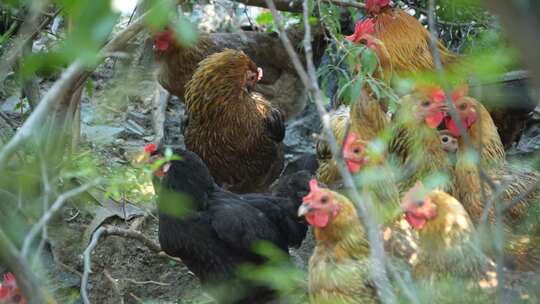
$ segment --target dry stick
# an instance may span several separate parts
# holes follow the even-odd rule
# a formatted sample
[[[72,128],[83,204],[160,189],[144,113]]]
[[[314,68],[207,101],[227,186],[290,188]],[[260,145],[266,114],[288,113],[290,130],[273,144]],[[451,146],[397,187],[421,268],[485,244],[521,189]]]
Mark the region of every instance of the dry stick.
[[[110,282],[113,288],[113,291],[117,294],[120,299],[120,304],[124,304],[124,298],[116,281],[116,279],[114,279],[110,273],[106,268],[103,272],[103,273],[105,276]]]
[[[315,102],[322,121],[323,130],[330,146],[333,157],[336,161],[340,173],[343,179],[345,186],[349,189],[350,195],[366,228],[370,245],[370,250],[373,269],[373,280],[377,288],[378,293],[383,303],[396,303],[397,301],[392,289],[385,270],[385,255],[382,240],[373,217],[368,215],[373,214],[372,202],[367,196],[361,204],[359,203],[362,199],[350,174],[346,168],[339,147],[330,127],[330,117],[324,107],[321,93],[317,81],[316,70],[313,61],[311,38],[311,28],[309,22],[308,1],[304,0],[303,5],[305,34],[304,37],[304,47],[307,64],[307,73],[302,64],[298,55],[295,51],[283,28],[280,16],[274,4],[273,0],[265,0],[268,7],[271,10],[274,20],[279,32],[279,36],[300,78],[307,89],[311,97]]]
[[[0,227],[0,264],[7,265],[14,275],[16,279],[18,287],[20,288],[29,304],[41,304],[46,303],[46,297],[37,281],[25,260],[21,258],[15,246]]]
[[[120,228],[113,226],[107,226],[105,227],[100,227],[93,233],[91,241],[84,252],[84,270],[83,272],[80,290],[81,296],[85,304],[89,304],[90,302],[88,298],[87,288],[89,276],[91,272],[91,255],[102,235],[114,235],[138,240],[160,256],[166,257],[178,262],[182,261],[177,258],[166,255],[161,249],[160,245],[143,235],[141,232],[133,230]]]
[[[0,171],[5,167],[10,157],[20,148],[22,144],[32,136],[37,130],[41,130],[42,123],[48,115],[53,106],[61,99],[62,94],[73,88],[74,85],[81,85],[84,81],[92,72],[86,69],[82,61],[77,59],[64,71],[60,77],[43,97],[36,108],[25,122],[7,144],[0,149]],[[120,32],[105,45],[100,52],[101,60],[109,54],[123,48],[129,40],[139,33],[144,27],[144,20],[146,13],[129,26]]]
[[[496,233],[494,242],[497,253],[496,262],[496,270],[498,283],[497,286],[497,290],[499,301],[503,302],[503,293],[502,293],[504,285],[503,274],[503,254],[502,245],[503,241],[501,217],[502,213],[497,203],[495,206],[496,216],[496,222],[495,227]],[[435,22],[435,5],[434,0],[429,0],[429,6],[428,23],[431,36],[430,43],[436,70],[438,75],[441,80],[444,80],[444,73],[440,56],[437,46],[437,34]],[[458,114],[456,109],[450,98],[450,94],[446,94],[447,96],[446,102],[449,108],[451,117],[455,121],[467,147],[473,147],[471,141],[462,121]],[[496,193],[500,192],[498,188],[491,179],[479,165],[478,169],[480,178],[488,183],[489,187]],[[492,199],[485,205],[484,209],[490,209],[493,203]],[[444,92],[448,92],[447,87]]]
[[[26,258],[32,242],[37,235],[40,231],[60,209],[68,199],[78,195],[101,183],[102,179],[99,178],[95,180],[73,189],[61,194],[51,206],[49,210],[43,214],[39,221],[32,227],[26,236],[24,240],[21,252],[21,258]]]

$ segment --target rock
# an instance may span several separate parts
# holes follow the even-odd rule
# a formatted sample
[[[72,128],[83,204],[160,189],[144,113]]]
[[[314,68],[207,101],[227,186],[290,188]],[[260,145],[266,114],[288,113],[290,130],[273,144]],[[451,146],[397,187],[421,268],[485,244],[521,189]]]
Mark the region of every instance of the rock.
[[[12,95],[5,100],[0,108],[1,111],[8,113],[21,113],[20,104],[21,104],[21,100],[19,96],[13,95]],[[23,107],[22,112],[25,113],[30,110],[30,105],[26,102],[22,103]]]
[[[113,143],[116,139],[125,129],[120,127],[116,127],[105,125],[88,126],[84,124],[82,126],[82,132],[83,136],[85,136],[87,141],[97,144],[109,144]]]
[[[315,142],[313,138],[313,133],[319,133],[321,126],[319,116],[314,103],[309,103],[304,110],[300,117],[287,125],[286,134],[284,141],[285,151],[285,157],[288,163],[289,162],[293,161],[307,154],[315,154]]]
[[[508,151],[508,154],[513,156],[518,155],[529,155],[540,149],[540,106],[537,106],[534,111],[526,122],[526,126],[525,130],[521,135],[519,142],[513,148]]]

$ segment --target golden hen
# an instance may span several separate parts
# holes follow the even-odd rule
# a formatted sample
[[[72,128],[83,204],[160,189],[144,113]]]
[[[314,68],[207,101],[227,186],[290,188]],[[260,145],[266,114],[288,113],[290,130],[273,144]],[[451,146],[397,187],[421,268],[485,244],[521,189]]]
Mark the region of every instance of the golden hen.
[[[218,184],[224,185],[230,190],[236,192],[256,192],[265,191],[282,170],[283,160],[282,142],[285,132],[282,114],[261,95],[252,91],[254,86],[262,76],[262,71],[243,51],[227,50],[211,55],[200,63],[192,78],[186,86],[186,104],[189,122],[185,131],[185,142],[188,149],[196,153],[204,160]]]
[[[313,227],[316,246],[309,262],[309,292],[310,302],[315,304],[342,303],[377,303],[375,292],[370,286],[369,263],[369,246],[364,229],[358,217],[354,205],[344,196],[330,190],[318,187],[316,180],[310,180],[310,193],[304,197],[303,202],[298,211],[299,216],[304,216],[309,224]]]

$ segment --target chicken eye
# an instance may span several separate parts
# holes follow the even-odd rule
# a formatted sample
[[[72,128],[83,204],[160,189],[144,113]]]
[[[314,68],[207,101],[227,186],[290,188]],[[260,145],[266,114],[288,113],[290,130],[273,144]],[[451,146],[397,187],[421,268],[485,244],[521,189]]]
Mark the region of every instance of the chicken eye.
[[[429,107],[431,103],[429,100],[424,100],[426,101],[422,101],[421,104],[422,107]]]
[[[353,149],[353,153],[355,154],[359,154],[361,151],[362,150],[358,147],[356,147]]]
[[[443,136],[441,140],[442,140],[443,143],[447,143],[449,140],[448,136]]]
[[[359,40],[359,43],[363,45],[367,45],[368,43],[368,42],[366,38],[363,38]]]
[[[458,109],[461,111],[463,111],[467,109],[467,104],[465,103],[463,103],[459,105]]]
[[[415,203],[418,207],[422,207],[425,203],[425,201],[423,200],[419,200],[415,201]]]
[[[327,196],[323,196],[320,201],[321,201],[322,204],[324,204],[328,203],[329,200]]]

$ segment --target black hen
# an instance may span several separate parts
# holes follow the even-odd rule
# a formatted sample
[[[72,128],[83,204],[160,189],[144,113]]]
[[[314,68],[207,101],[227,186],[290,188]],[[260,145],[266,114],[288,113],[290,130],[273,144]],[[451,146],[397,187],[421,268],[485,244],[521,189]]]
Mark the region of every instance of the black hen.
[[[299,246],[306,235],[307,224],[295,214],[304,197],[309,191],[308,182],[311,176],[308,172],[299,172],[290,177],[291,181],[275,191],[281,195],[250,194],[238,195],[222,189],[215,183],[203,161],[193,152],[178,149],[173,152],[182,158],[163,165],[160,170],[166,171],[160,183],[158,197],[159,219],[159,240],[163,250],[169,255],[179,257],[209,291],[222,303],[264,303],[275,299],[275,292],[267,287],[240,279],[236,276],[238,266],[247,263],[259,265],[265,262],[264,257],[253,252],[253,245],[259,241],[270,242],[288,254],[288,247]],[[212,293],[212,287],[219,286]],[[178,214],[183,208],[184,214]],[[187,211],[184,206],[189,205]]]

